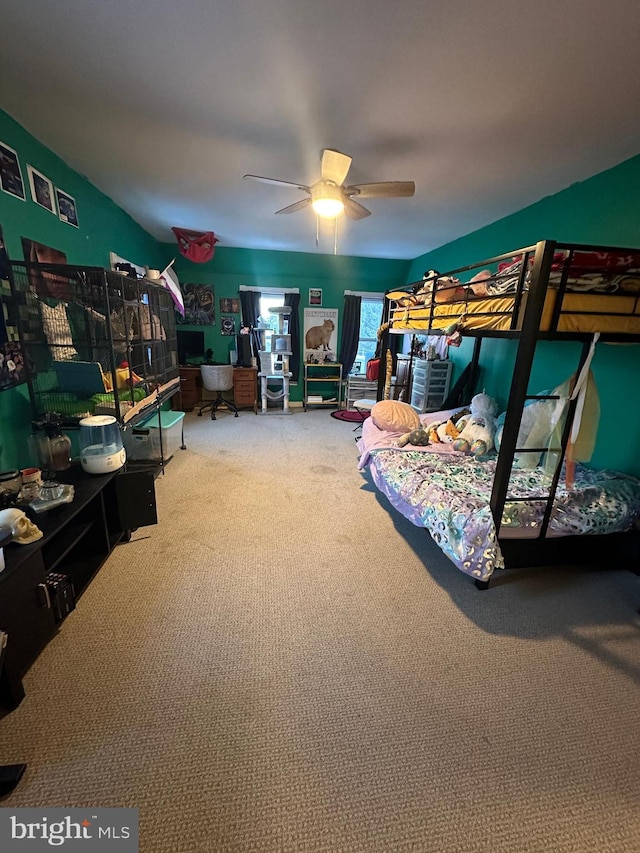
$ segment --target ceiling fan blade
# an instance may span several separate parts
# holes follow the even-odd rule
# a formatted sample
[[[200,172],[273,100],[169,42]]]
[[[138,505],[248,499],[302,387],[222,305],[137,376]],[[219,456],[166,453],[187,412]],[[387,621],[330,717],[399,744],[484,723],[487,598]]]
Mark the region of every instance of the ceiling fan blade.
[[[338,186],[342,185],[348,173],[352,161],[351,157],[335,150],[326,148],[322,150],[321,165],[321,180],[333,182]]]
[[[382,182],[362,184],[345,187],[345,192],[354,196],[358,198],[379,198],[410,197],[414,195],[415,191],[415,183],[411,181],[407,182],[397,182]]]
[[[284,208],[280,209],[275,212],[277,214],[289,213],[293,213],[303,209],[311,204],[311,198],[305,198]]]
[[[291,186],[301,190],[302,191],[310,192],[310,187],[308,186],[297,183],[250,174],[245,174],[242,179],[249,179],[258,181],[267,184],[278,185]]]
[[[344,214],[351,219],[356,220],[362,219],[372,214],[371,212],[362,205],[348,197],[344,197]]]

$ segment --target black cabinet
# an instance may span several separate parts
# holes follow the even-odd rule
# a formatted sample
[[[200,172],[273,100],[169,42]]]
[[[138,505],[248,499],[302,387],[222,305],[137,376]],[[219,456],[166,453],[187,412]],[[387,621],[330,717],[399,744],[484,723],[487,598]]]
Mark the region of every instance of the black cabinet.
[[[127,467],[119,472],[102,476],[92,476],[73,468],[64,479],[75,486],[74,501],[33,517],[44,535],[42,539],[30,545],[11,544],[5,548],[5,569],[0,574],[0,630],[7,634],[7,643],[0,679],[0,702],[7,707],[15,707],[24,695],[21,683],[21,678],[57,629],[56,609],[52,601],[47,578],[51,572],[67,577],[78,599],[117,543],[128,538],[130,530],[157,522],[153,470]]]

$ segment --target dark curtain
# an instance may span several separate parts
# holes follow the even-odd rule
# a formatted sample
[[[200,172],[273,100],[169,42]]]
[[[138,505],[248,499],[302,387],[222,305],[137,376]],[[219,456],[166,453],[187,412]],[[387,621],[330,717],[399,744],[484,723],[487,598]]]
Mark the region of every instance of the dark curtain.
[[[291,307],[291,312],[289,322],[289,331],[291,338],[292,354],[290,358],[290,371],[292,374],[291,381],[297,382],[300,371],[300,319],[299,315],[300,293],[285,293],[285,304]]]
[[[253,330],[251,333],[252,339],[252,347],[254,354],[258,359],[258,366],[259,364],[260,335],[255,330],[258,324],[258,320],[260,313],[260,299],[261,295],[259,291],[243,290],[240,294],[242,326],[247,326]]]
[[[361,307],[361,296],[345,295],[342,323],[342,331],[340,348],[339,353],[339,361],[342,365],[342,375],[343,381],[347,377],[353,365],[357,353],[360,329]]]

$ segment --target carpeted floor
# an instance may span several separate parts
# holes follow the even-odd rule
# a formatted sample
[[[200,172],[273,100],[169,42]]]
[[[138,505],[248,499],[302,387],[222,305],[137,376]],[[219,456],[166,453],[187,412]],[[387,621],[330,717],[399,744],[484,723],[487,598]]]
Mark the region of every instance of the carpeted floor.
[[[179,451],[157,483],[160,526],[137,531],[131,542],[118,547],[25,679],[27,695],[20,707],[0,721],[0,756],[4,762],[28,761],[25,778],[3,806],[137,806],[140,810],[142,852],[149,853],[360,852],[625,853],[640,849],[640,763],[638,759],[640,690],[640,579],[625,571],[527,570],[500,575],[484,593],[448,562],[424,534],[393,513],[357,470],[352,432],[321,409],[289,416],[222,415],[215,421],[186,415],[187,450]]]

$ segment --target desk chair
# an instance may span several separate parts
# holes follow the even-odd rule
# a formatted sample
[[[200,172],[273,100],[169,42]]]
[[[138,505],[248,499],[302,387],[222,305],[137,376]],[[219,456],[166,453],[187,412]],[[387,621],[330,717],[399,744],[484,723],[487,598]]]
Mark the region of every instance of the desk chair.
[[[203,411],[211,410],[211,419],[216,419],[215,413],[220,406],[224,407],[234,412],[236,417],[238,417],[238,411],[235,403],[222,397],[222,392],[231,390],[233,387],[233,377],[234,369],[232,365],[215,365],[201,364],[201,375],[203,388],[208,391],[216,392],[216,397],[201,407],[198,412],[198,416],[202,415]]]

